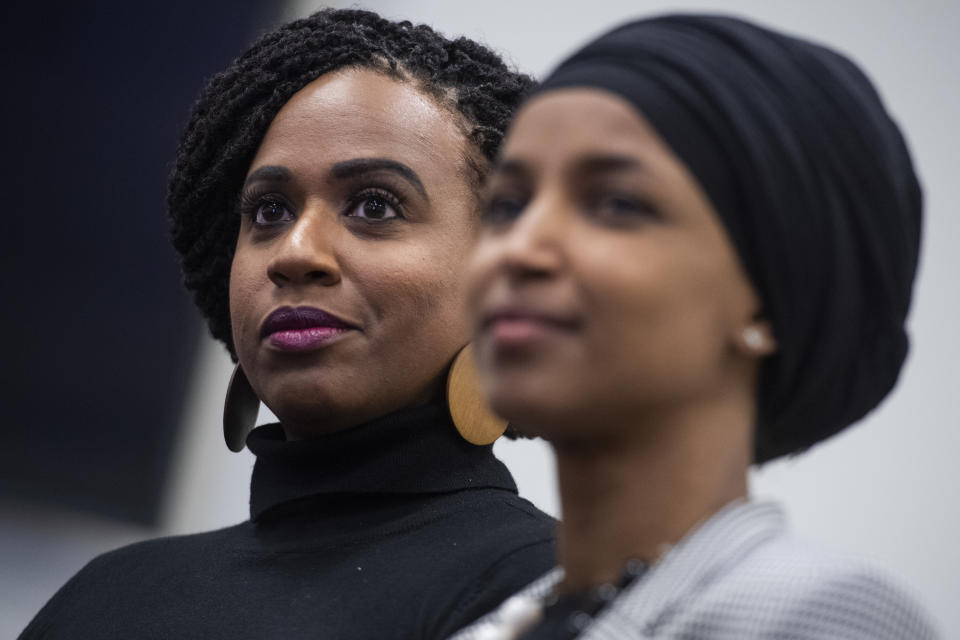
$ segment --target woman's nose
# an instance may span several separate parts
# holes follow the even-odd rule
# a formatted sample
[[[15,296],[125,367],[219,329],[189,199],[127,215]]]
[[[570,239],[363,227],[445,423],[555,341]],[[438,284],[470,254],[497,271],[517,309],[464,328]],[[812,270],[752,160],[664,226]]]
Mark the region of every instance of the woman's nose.
[[[278,287],[308,284],[332,285],[340,281],[341,273],[338,259],[337,245],[342,227],[332,215],[321,207],[303,210],[298,218],[280,240],[267,268],[270,280]]]
[[[562,203],[550,195],[533,199],[504,235],[500,255],[501,266],[512,276],[529,277],[545,277],[554,274],[563,264],[565,249],[564,243],[566,234]]]

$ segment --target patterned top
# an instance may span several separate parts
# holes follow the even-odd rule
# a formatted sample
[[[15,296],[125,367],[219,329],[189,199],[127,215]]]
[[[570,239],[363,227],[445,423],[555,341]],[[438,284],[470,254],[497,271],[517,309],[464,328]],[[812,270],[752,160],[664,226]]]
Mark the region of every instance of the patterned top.
[[[633,638],[657,638],[683,640],[823,639],[862,640],[933,640],[939,637],[923,611],[889,576],[861,560],[789,536],[782,511],[776,504],[737,501],[723,508],[674,547],[645,575],[631,585],[584,630],[580,640],[623,640]],[[451,640],[483,640],[497,624],[502,612],[501,607],[454,636]],[[557,568],[523,590],[520,595],[538,599],[547,595],[563,575]]]

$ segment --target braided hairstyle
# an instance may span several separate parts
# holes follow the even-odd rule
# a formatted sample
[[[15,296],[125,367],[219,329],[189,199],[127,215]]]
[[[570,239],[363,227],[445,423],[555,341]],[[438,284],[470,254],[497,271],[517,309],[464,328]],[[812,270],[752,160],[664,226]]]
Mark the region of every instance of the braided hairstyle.
[[[214,76],[199,96],[181,140],[169,184],[168,203],[173,244],[181,256],[185,287],[190,290],[214,337],[222,341],[236,361],[229,314],[228,282],[240,221],[236,204],[247,170],[273,118],[295,93],[324,74],[347,68],[367,68],[410,83],[459,116],[468,142],[467,161],[478,183],[498,149],[512,114],[534,83],[530,77],[510,70],[494,52],[464,37],[449,40],[426,25],[389,21],[369,11],[326,9],[266,33],[224,71]]]

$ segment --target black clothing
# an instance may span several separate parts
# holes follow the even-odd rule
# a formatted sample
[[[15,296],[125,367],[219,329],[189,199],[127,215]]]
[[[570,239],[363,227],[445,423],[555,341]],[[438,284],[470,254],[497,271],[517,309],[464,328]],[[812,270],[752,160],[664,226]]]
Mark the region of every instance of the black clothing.
[[[251,433],[247,444],[257,457],[252,483],[250,521],[212,532],[147,541],[107,553],[93,560],[55,595],[22,634],[21,639],[261,638],[308,639],[441,639],[472,621],[554,566],[552,519],[516,495],[516,487],[506,467],[494,457],[490,446],[478,447],[461,440],[443,407],[431,406],[396,413],[354,429],[310,441],[286,442],[280,425],[262,426]]]
[[[606,33],[568,58],[540,84],[539,93],[570,87],[591,87],[613,92],[634,106],[692,173],[709,198],[762,302],[762,313],[772,324],[778,349],[765,363],[760,382],[755,458],[759,462],[804,449],[846,427],[874,408],[894,385],[908,349],[905,325],[918,258],[923,198],[904,139],[868,78],[852,61],[831,49],[735,18],[709,15],[679,14],[634,21]]]

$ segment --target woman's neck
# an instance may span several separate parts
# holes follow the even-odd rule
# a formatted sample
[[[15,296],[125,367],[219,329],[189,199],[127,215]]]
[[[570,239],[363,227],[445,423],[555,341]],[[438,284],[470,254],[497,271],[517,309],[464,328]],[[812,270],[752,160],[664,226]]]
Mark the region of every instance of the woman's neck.
[[[655,562],[667,547],[677,542],[690,530],[730,501],[747,496],[747,473],[752,451],[750,420],[745,420],[742,412],[731,407],[725,412],[714,407],[685,411],[682,415],[660,416],[623,425],[619,430],[604,429],[623,436],[554,443],[562,513],[558,539],[559,561],[566,571],[562,591],[574,591],[616,580],[630,557]]]

